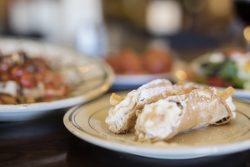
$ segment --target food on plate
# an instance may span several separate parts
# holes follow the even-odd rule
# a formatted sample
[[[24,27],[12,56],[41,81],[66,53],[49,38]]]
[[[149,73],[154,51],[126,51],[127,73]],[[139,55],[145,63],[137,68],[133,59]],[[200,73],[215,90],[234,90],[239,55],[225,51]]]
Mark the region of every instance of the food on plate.
[[[125,49],[121,51],[117,54],[110,56],[107,57],[106,61],[111,65],[114,70],[116,74],[156,74],[170,72],[171,70],[173,60],[171,55],[170,52],[165,49],[154,48],[150,48],[143,54],[139,54],[134,51],[135,50],[129,49]]]
[[[144,85],[143,85],[136,90],[129,92],[127,96],[123,98],[118,95],[114,94],[111,95],[110,102],[114,107],[109,111],[109,114],[106,120],[110,130],[116,133],[121,133],[129,131],[135,125],[136,115],[144,106],[145,105],[156,101],[163,98],[168,97],[166,96],[177,94],[187,90],[192,89],[196,87],[197,86],[193,84],[179,85],[172,85],[172,83],[168,80],[161,79],[157,79],[150,82]]]
[[[63,82],[62,76],[51,68],[46,60],[42,58],[38,57],[31,57],[27,53],[23,52],[14,52],[10,54],[0,55],[0,104],[16,104],[31,103],[36,102],[49,101],[62,98],[68,95],[69,91],[69,86]]]
[[[189,93],[181,95],[174,96],[170,96],[166,98],[150,104],[145,106],[144,107],[141,113],[138,117],[135,126],[136,134],[140,140],[166,140],[171,138],[177,134],[183,132],[211,125],[219,125],[227,123],[233,118],[235,117],[234,112],[233,112],[235,108],[231,100],[226,97],[226,99],[222,99],[218,94],[217,96],[215,89],[209,88],[203,89],[194,89]]]
[[[217,52],[214,52],[210,54],[207,60],[200,63],[199,64],[194,70],[195,73],[194,80],[198,82],[208,84],[214,86],[223,87],[232,86],[236,88],[250,90],[250,53],[239,49],[228,49]]]
[[[153,49],[149,49],[144,55],[143,61],[145,69],[150,73],[160,73],[169,72],[171,70],[172,62],[172,58],[170,54],[170,53],[160,49],[156,49],[152,48]]]
[[[214,87],[205,87],[191,83],[185,83],[178,85],[179,84],[173,85],[170,81],[162,79],[157,79],[146,84],[130,92],[124,97],[114,94],[113,93],[110,99],[111,103],[114,106],[110,109],[105,121],[107,124],[110,131],[117,134],[129,132],[133,129],[135,130],[135,134],[139,141],[156,141],[167,140],[180,133],[203,127],[206,127],[210,125],[219,125],[228,123],[235,118],[235,106],[232,100],[231,96],[234,92],[234,89],[230,87],[222,92],[218,92]]]
[[[112,56],[107,58],[107,61],[112,67],[116,73],[135,73],[135,74],[139,73],[143,73],[143,68],[141,60],[138,54],[133,51],[134,50],[127,49],[125,50],[124,50],[117,56]]]
[[[109,126],[109,128],[112,132],[119,133],[127,132],[129,130],[134,126],[136,118],[136,111],[142,107],[146,104],[154,101],[160,98],[164,95],[163,92],[165,92],[170,88],[168,87],[172,85],[170,81],[166,80],[156,80],[142,86],[136,90],[129,92],[127,96],[123,99],[117,95],[116,94],[112,94],[110,101],[114,106],[109,112],[109,114],[106,120],[106,121]]]

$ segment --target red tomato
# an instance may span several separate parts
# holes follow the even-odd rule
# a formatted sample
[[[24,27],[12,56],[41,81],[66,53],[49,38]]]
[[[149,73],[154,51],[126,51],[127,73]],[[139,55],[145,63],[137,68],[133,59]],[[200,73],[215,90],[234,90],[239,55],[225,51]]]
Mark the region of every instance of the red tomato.
[[[166,51],[157,49],[150,49],[145,53],[144,60],[144,65],[146,69],[147,70],[151,73],[160,73],[169,72],[171,69],[172,59],[170,55]]]
[[[1,63],[0,66],[0,71],[3,72],[7,72],[9,69],[9,65],[5,63]]]
[[[33,75],[29,73],[25,73],[25,75],[24,73],[20,79],[20,82],[23,87],[28,88],[34,88],[32,87],[36,86],[36,84],[35,79]]]
[[[11,76],[13,79],[17,79],[21,77],[25,72],[25,70],[21,67],[15,67],[11,69]]]
[[[225,81],[217,77],[211,77],[207,79],[207,82],[209,85],[221,87],[227,86],[226,85]]]
[[[122,72],[121,65],[120,67],[120,62],[119,58],[121,58],[117,55],[118,56],[115,55],[113,56],[109,56],[106,60],[109,65],[113,68],[114,72],[118,74]]]
[[[131,50],[127,49],[123,51],[120,56],[119,59],[122,73],[136,74],[137,73],[143,73],[144,70],[142,65],[142,61],[140,57],[134,52]]]

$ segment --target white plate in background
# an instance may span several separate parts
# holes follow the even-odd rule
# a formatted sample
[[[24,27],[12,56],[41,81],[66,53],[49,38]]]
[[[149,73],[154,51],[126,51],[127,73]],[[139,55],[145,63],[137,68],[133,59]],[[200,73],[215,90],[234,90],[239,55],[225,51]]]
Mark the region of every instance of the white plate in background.
[[[176,76],[176,72],[180,70],[184,70],[186,66],[185,63],[178,58],[177,57],[173,63],[171,71],[166,73],[150,74],[115,74],[115,77],[113,85],[115,87],[123,89],[127,87],[137,87],[142,85],[155,79],[164,78],[162,79],[167,79],[175,81],[176,79],[175,74]]]
[[[80,54],[70,49],[56,46],[42,42],[37,42],[28,40],[16,39],[0,39],[0,51],[3,53],[10,53],[14,51],[21,50],[31,54],[30,56],[37,56],[42,57],[47,60],[51,67],[59,71],[64,79],[73,89],[70,94],[70,96],[62,99],[49,102],[41,102],[28,104],[8,105],[0,105],[0,121],[18,121],[32,119],[51,111],[57,109],[65,108],[87,102],[99,96],[108,90],[112,84],[113,78],[113,72],[109,65],[100,60],[88,57]]]
[[[192,61],[191,66],[192,70],[194,70],[194,72],[198,71],[199,67],[201,63],[207,62],[208,59],[210,55],[210,53],[206,53],[208,54],[205,54],[197,58]],[[250,90],[240,89],[235,89],[236,91],[233,96],[240,98],[249,99],[250,99]],[[222,90],[226,88],[221,87],[217,87],[217,88]]]

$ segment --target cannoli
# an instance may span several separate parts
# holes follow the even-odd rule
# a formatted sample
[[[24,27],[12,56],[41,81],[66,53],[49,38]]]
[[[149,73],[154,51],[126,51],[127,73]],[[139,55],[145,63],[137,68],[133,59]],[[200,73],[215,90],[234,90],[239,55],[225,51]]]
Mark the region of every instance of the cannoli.
[[[163,98],[170,96],[188,93],[192,90],[200,87],[194,84],[177,85],[173,85],[170,81],[163,79],[158,79],[142,86],[137,89],[132,91],[128,93],[126,97],[122,97],[113,93],[110,99],[110,102],[113,106],[109,111],[108,115],[105,121],[107,123],[109,130],[115,133],[124,133],[128,131],[135,126],[135,122],[137,118],[137,116],[141,111],[145,105],[155,102]]]
[[[143,141],[148,140],[152,141],[167,140],[182,132],[184,132],[199,128],[204,127],[211,125],[219,125],[227,123],[235,117],[235,106],[232,101],[231,95],[233,94],[233,89],[231,88],[226,89],[223,93],[218,93],[215,88],[209,88],[200,88],[194,89],[189,92],[185,94],[179,95],[169,96],[156,102],[150,104],[146,104],[137,118],[135,128],[135,132],[139,140]]]

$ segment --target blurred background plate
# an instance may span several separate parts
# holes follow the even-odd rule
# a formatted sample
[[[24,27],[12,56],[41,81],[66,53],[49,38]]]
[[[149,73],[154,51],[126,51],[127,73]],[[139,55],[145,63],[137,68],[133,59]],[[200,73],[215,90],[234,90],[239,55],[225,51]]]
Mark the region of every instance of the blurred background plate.
[[[0,121],[17,121],[31,119],[42,115],[48,112],[53,110],[58,109],[69,107],[83,103],[91,100],[102,94],[108,90],[112,84],[113,78],[113,72],[109,66],[104,62],[98,59],[88,57],[75,52],[72,50],[65,48],[51,45],[46,43],[27,40],[17,39],[0,39],[0,51],[4,53],[9,53],[14,51],[21,50],[26,52],[32,56],[39,56],[47,60],[52,68],[60,72],[64,80],[72,89],[68,97],[63,99],[47,102],[43,102],[27,104],[9,105],[0,105]]]
[[[228,86],[222,87],[216,84],[220,84],[223,81],[224,84],[224,82],[230,86],[232,84],[233,88],[234,87],[233,83],[225,80],[220,81],[217,81],[215,78],[214,82],[211,81],[212,83],[209,83],[208,78],[204,80],[204,78],[206,78],[205,74],[201,70],[201,65],[205,63],[211,63],[210,60],[210,59],[218,59],[218,55],[220,59],[222,55],[223,56],[222,52],[216,51],[213,52],[209,52],[198,57],[192,61],[191,65],[192,73],[191,80],[200,82],[202,84],[207,84],[209,85],[213,83],[214,85],[210,85],[216,87],[219,89],[223,90],[223,89]],[[236,97],[247,99],[250,99],[250,91],[248,88],[244,88],[240,89],[241,88],[236,88],[235,87],[236,91],[234,94],[235,98]],[[226,68],[227,74],[231,74],[229,75],[235,78],[237,77],[239,77],[240,73],[239,71],[245,70],[237,64],[236,60],[234,60],[235,64],[236,64],[235,67],[237,71],[235,75],[233,70],[227,66]],[[216,74],[216,76],[219,75],[222,70],[215,69],[215,67],[214,66],[214,71]],[[249,78],[250,74],[248,71],[245,71],[244,74],[245,76],[249,76],[246,78]],[[247,80],[242,80],[247,83],[249,82],[249,79],[245,79]],[[235,50],[235,53],[232,54],[238,54],[237,52],[239,51]],[[244,60],[239,60],[242,62],[247,61],[243,59]],[[228,58],[229,55],[225,56]],[[244,55],[245,57],[249,55]],[[237,58],[235,59],[239,59],[241,58]],[[220,66],[224,66],[226,65],[222,65]]]
[[[115,77],[112,87],[112,89],[117,90],[125,90],[134,89],[146,83],[155,79],[163,78],[168,79],[172,81],[176,81],[177,80],[176,75],[177,73],[184,72],[184,71],[186,67],[186,63],[182,61],[178,58],[175,58],[175,60],[172,66],[172,70],[170,72],[153,74],[116,74]]]

